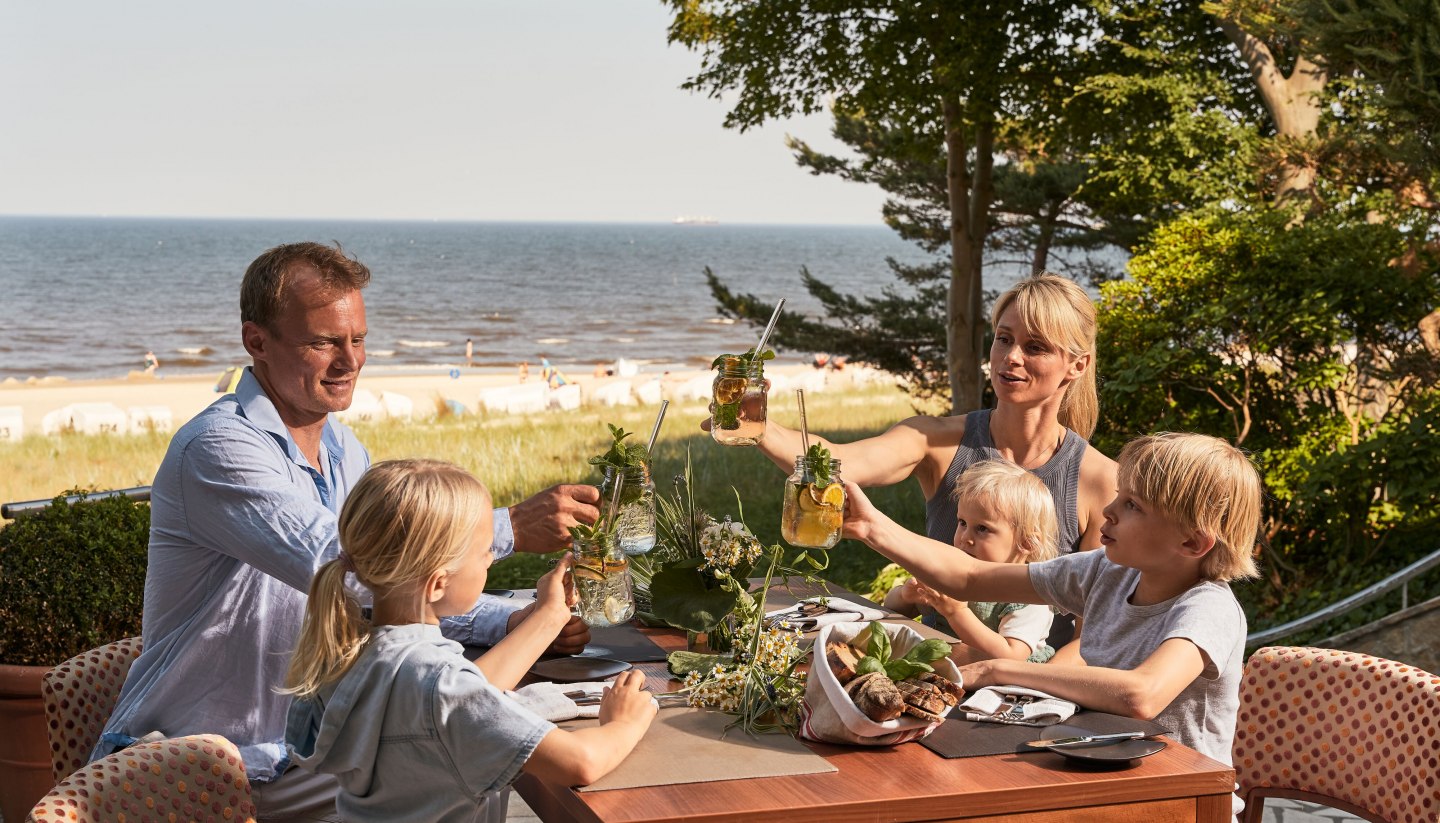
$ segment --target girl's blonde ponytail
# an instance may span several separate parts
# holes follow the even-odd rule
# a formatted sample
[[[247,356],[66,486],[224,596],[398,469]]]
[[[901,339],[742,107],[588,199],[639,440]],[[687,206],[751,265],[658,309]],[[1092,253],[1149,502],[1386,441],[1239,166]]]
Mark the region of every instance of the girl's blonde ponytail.
[[[322,686],[339,678],[356,660],[369,638],[368,624],[362,616],[359,604],[344,587],[347,565],[341,557],[322,565],[312,581],[304,621],[282,692],[304,698],[314,695]]]

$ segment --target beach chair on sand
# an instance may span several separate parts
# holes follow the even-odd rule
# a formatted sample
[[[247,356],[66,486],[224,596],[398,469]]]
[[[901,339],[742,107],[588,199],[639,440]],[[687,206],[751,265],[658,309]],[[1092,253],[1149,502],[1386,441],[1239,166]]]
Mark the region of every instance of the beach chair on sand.
[[[0,441],[9,441],[18,442],[23,438],[23,409],[19,406],[2,406],[0,410]]]

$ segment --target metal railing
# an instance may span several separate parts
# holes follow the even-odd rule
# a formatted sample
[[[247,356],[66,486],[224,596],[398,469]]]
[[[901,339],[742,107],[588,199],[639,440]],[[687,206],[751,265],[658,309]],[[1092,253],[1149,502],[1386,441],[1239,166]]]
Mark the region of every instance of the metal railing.
[[[67,496],[65,502],[72,504],[82,499],[93,500],[122,496],[139,501],[150,501],[151,486],[142,486],[124,489]],[[32,515],[44,510],[54,501],[50,499],[12,502],[0,505],[0,518],[12,520]]]
[[[1397,588],[1402,590],[1401,611],[1409,608],[1408,581],[1440,566],[1440,549],[1424,558],[1346,598],[1298,619],[1251,634],[1247,637],[1246,646],[1253,647],[1292,635],[1311,627],[1342,615],[1358,607],[1373,601]]]

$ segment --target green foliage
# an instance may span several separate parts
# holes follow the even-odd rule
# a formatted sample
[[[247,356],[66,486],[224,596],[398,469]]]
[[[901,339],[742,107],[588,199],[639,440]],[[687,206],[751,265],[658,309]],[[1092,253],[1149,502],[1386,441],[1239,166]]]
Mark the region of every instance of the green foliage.
[[[589,458],[590,465],[622,471],[628,468],[644,467],[647,463],[649,455],[646,446],[637,442],[625,443],[624,440],[634,434],[612,424],[607,424],[613,441],[607,451],[600,455]]]
[[[855,299],[802,270],[803,286],[824,306],[826,320],[785,317],[776,333],[777,346],[839,353],[893,372],[923,405],[942,403],[959,412],[983,405],[985,267],[999,263],[1029,271],[1061,267],[1073,277],[1098,282],[1118,276],[1101,252],[1128,249],[1156,222],[1200,203],[1246,191],[1246,163],[1260,113],[1248,74],[1212,20],[1191,3],[1148,0],[1095,0],[1082,4],[940,2],[888,4],[668,0],[675,15],[669,38],[702,53],[702,68],[684,87],[733,100],[725,125],[742,129],[831,104],[835,137],[852,150],[852,158],[824,154],[796,138],[788,140],[799,164],[813,172],[881,186],[889,195],[881,211],[887,226],[941,258],[926,267],[889,264],[899,283],[878,298]],[[722,313],[760,325],[772,307],[728,290],[707,268],[707,277]]]
[[[85,650],[140,633],[149,532],[149,506],[121,496],[67,504],[65,497],[81,492],[72,491],[57,497],[45,511],[14,521],[0,531],[0,579],[4,592],[0,599],[0,664],[54,666]]]
[[[1198,431],[1226,438],[1250,451],[1261,470],[1266,492],[1261,555],[1264,583],[1246,595],[1254,627],[1282,621],[1338,599],[1433,550],[1433,529],[1440,524],[1440,482],[1432,468],[1440,464],[1440,395],[1436,359],[1425,347],[1418,324],[1440,304],[1440,275],[1402,224],[1370,221],[1366,215],[1331,211],[1294,225],[1286,212],[1213,210],[1180,219],[1158,231],[1131,264],[1133,280],[1104,287],[1100,315],[1100,350],[1106,353],[1098,446],[1111,453],[1132,436],[1158,430]]]

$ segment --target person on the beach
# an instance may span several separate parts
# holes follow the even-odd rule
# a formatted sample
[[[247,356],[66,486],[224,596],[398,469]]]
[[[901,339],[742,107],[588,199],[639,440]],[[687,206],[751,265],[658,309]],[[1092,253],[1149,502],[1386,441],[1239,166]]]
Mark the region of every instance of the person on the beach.
[[[960,667],[966,690],[998,685],[1034,688],[1094,710],[1155,721],[1173,732],[1180,742],[1220,762],[1230,764],[1248,622],[1228,582],[1257,576],[1253,550],[1260,526],[1261,482],[1248,457],[1225,441],[1205,435],[1168,433],[1141,437],[1124,446],[1119,456],[1117,493],[1103,510],[1102,551],[1078,553],[1026,565],[991,563],[953,552],[903,528],[875,508],[856,485],[849,483],[843,531],[913,572],[926,585],[953,598],[1051,604],[1085,618],[1079,648],[1087,666],[1055,666],[998,658]]]
[[[519,382],[523,383],[528,380],[529,370],[528,361],[524,361],[519,365],[518,370]]]
[[[430,460],[398,460],[375,464],[357,484],[338,517],[344,553],[320,567],[311,586],[304,623],[286,679],[286,691],[297,698],[288,714],[286,741],[302,769],[338,778],[337,812],[348,823],[407,821],[504,821],[510,784],[522,771],[561,786],[585,785],[605,775],[627,757],[658,711],[638,669],[622,673],[601,697],[598,727],[564,731],[507,696],[569,618],[574,595],[566,586],[570,555],[537,582],[536,612],[525,624],[470,664],[458,643],[441,635],[439,619],[466,611],[484,589],[492,539],[489,495],[481,483],[456,465]],[[367,622],[345,582],[349,573],[374,594],[373,614]]]
[[[465,354],[467,367],[473,367],[474,364],[473,359],[473,350],[474,352],[473,341],[471,338],[467,338],[465,345]]]
[[[262,820],[306,819],[309,814],[334,815],[335,780],[292,769],[282,743],[289,697],[279,693],[315,571],[340,553],[336,518],[350,491],[371,464],[367,450],[334,414],[349,407],[365,357],[366,317],[362,292],[371,277],[368,268],[334,248],[311,242],[270,248],[249,266],[241,287],[241,339],[252,360],[233,392],[219,399],[176,432],[151,488],[151,528],[143,618],[144,651],[129,671],[117,705],[91,758],[98,758],[147,735],[223,734],[240,748]],[[493,516],[495,558],[514,551],[552,552],[569,546],[568,527],[597,519],[599,494],[593,486],[556,486]],[[536,607],[485,595],[466,612],[441,624],[446,636],[469,644],[492,645],[524,624]],[[551,647],[566,654],[582,650],[589,632],[579,619],[566,623]]]
[[[975,464],[960,476],[953,495],[958,523],[951,543],[966,555],[991,563],[1034,563],[1056,557],[1057,525],[1053,501],[1043,483],[1033,474],[1008,461],[992,460]],[[1047,642],[1054,614],[1048,607],[1036,604],[954,600],[912,577],[894,586],[883,600],[886,607],[911,617],[923,614],[924,621],[964,641],[949,656],[961,664],[994,657],[1046,663],[1055,653]]]
[[[147,350],[144,359],[144,373],[148,375],[154,375],[159,366],[159,362],[157,357],[153,351]]]
[[[926,533],[931,539],[948,544],[958,525],[951,495],[960,474],[980,460],[1006,459],[1034,473],[1047,485],[1054,500],[1060,530],[1059,545],[1062,553],[1099,547],[1104,507],[1115,490],[1115,462],[1087,444],[1099,414],[1095,374],[1095,307],[1089,296],[1074,281],[1044,272],[1024,279],[997,299],[990,318],[995,332],[988,367],[997,407],[949,417],[917,416],[904,420],[880,435],[849,443],[837,443],[809,434],[843,463],[846,477],[863,487],[891,485],[915,476],[926,499]],[[803,450],[800,432],[781,426],[770,414],[759,450],[787,473]],[[1057,620],[1049,642],[1058,649],[1070,640],[1069,622]],[[1053,662],[1072,662],[1073,647],[1058,651]]]

